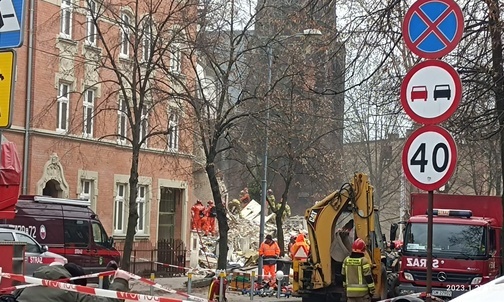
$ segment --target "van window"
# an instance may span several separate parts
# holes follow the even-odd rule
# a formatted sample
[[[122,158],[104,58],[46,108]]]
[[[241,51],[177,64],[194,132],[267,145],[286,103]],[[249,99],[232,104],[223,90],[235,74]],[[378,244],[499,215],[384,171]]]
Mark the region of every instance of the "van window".
[[[86,247],[90,244],[89,238],[89,222],[86,220],[70,220],[64,219],[64,230],[65,246]]]
[[[9,241],[14,241],[14,238],[12,233],[8,232],[1,232],[0,235],[0,242]]]
[[[92,226],[93,236],[94,242],[99,245],[107,247],[109,245],[107,235],[103,229],[102,225],[100,223],[96,222],[92,222]]]
[[[26,243],[26,247],[25,252],[30,253],[40,253],[40,249],[38,244],[30,237],[21,233],[17,233],[17,236],[20,242]]]

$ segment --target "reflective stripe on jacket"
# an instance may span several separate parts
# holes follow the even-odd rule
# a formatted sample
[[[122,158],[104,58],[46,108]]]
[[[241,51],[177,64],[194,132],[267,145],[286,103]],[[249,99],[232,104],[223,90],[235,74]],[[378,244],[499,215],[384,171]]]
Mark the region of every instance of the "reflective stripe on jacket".
[[[344,286],[346,287],[347,297],[361,297],[365,296],[374,291],[374,284],[371,273],[371,266],[366,258],[363,257],[359,258],[354,258],[348,257],[343,261],[342,274],[344,277]]]

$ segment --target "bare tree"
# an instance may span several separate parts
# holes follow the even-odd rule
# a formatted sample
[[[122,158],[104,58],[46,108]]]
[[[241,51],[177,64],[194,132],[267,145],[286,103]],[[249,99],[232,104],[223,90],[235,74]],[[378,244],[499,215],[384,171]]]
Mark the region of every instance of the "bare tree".
[[[85,43],[82,59],[84,70],[84,84],[90,89],[100,88],[103,101],[95,106],[93,114],[113,118],[118,117],[119,129],[109,129],[99,139],[113,138],[131,150],[127,229],[121,266],[129,271],[131,252],[139,215],[137,208],[137,203],[141,150],[147,146],[164,150],[169,154],[176,150],[189,153],[192,149],[182,142],[191,141],[191,124],[180,125],[180,146],[167,142],[178,129],[174,129],[171,123],[175,117],[184,112],[190,116],[183,104],[177,103],[176,99],[177,95],[173,89],[174,79],[179,78],[187,62],[181,58],[179,44],[186,41],[188,36],[196,30],[197,5],[191,1],[133,0],[126,3],[106,0],[100,1],[85,0],[83,7],[76,8],[86,16],[82,21],[82,28],[86,28]],[[171,60],[169,77],[166,73],[157,71],[159,65],[167,60]],[[185,76],[190,80],[193,76],[190,69]]]

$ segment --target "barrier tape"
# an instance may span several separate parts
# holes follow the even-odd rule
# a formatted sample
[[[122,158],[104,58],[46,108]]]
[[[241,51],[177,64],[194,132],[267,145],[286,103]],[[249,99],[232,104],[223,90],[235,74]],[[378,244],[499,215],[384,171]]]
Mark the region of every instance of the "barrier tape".
[[[208,299],[206,299],[199,297],[187,294],[187,293],[174,290],[166,287],[149,279],[130,273],[129,273],[131,278],[135,280],[137,280],[147,284],[155,288],[165,291],[169,293],[176,294],[183,296],[194,301],[204,302],[208,302]]]
[[[116,299],[123,299],[142,302],[190,302],[192,301],[163,297],[146,295],[142,294],[124,292],[95,288],[67,283],[60,282],[53,280],[49,280],[8,273],[1,273],[1,276],[7,278],[20,282],[41,285],[41,286],[59,289],[90,295],[98,296]]]
[[[116,271],[105,271],[107,272],[103,272],[85,275],[74,277],[68,278],[58,279],[58,281],[63,282],[74,281],[74,280],[90,278],[95,278],[101,276],[109,276],[114,275]],[[11,292],[20,289],[31,287],[40,286],[37,284],[25,284],[23,285],[19,285],[0,289],[0,293]]]

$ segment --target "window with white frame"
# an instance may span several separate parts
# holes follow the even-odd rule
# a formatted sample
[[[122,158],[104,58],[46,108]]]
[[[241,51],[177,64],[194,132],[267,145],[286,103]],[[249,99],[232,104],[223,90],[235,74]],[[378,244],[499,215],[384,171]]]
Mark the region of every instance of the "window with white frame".
[[[127,131],[127,105],[125,100],[120,98],[119,102],[118,117],[118,141],[121,145],[122,144],[126,143]]]
[[[168,147],[169,149],[174,151],[178,150],[179,142],[179,112],[175,110],[174,110],[170,113],[169,120],[168,143]]]
[[[84,99],[83,104],[83,136],[88,137],[93,137],[93,125],[94,117],[95,95],[95,91],[90,89],[86,90]]]
[[[151,54],[152,40],[152,22],[149,18],[144,24],[143,31],[143,42],[142,47],[143,45],[142,54],[142,58],[144,62],[148,62]]]
[[[174,73],[179,74],[181,71],[181,61],[182,55],[180,47],[180,44],[176,43],[175,43],[170,46],[170,71]]]
[[[61,3],[61,13],[60,32],[60,36],[64,38],[71,39],[72,25],[72,0],[62,0]]]
[[[86,42],[90,45],[95,46],[96,44],[97,30],[95,23],[95,19],[97,18],[96,3],[95,1],[88,0],[87,3],[88,3],[87,20],[87,31]]]
[[[125,217],[126,195],[127,185],[122,183],[116,183],[116,191],[114,203],[114,215],[113,219],[114,223],[114,234],[118,234],[120,235],[125,234],[125,227],[124,229],[125,221]]]
[[[79,199],[82,200],[86,200],[90,202],[91,203],[91,207],[94,211],[96,209],[96,205],[94,203],[94,181],[90,179],[81,179],[81,190],[79,194]]]
[[[148,132],[148,110],[147,106],[144,106],[142,109],[141,121],[140,128],[140,133],[139,142],[141,141],[147,136]],[[145,140],[145,141],[142,145],[142,147],[147,147],[147,140]]]
[[[121,46],[120,53],[122,56],[129,57],[129,39],[130,29],[131,19],[129,15],[125,13],[122,13],[121,20],[122,20],[121,29]]]
[[[147,186],[141,185],[142,186],[138,186],[138,195],[136,200],[137,204],[138,219],[137,222],[137,234],[146,234],[147,232],[147,198]]]
[[[56,130],[60,132],[66,132],[68,129],[68,119],[69,99],[69,95],[70,85],[66,83],[59,83],[59,89],[57,101],[57,125]]]

